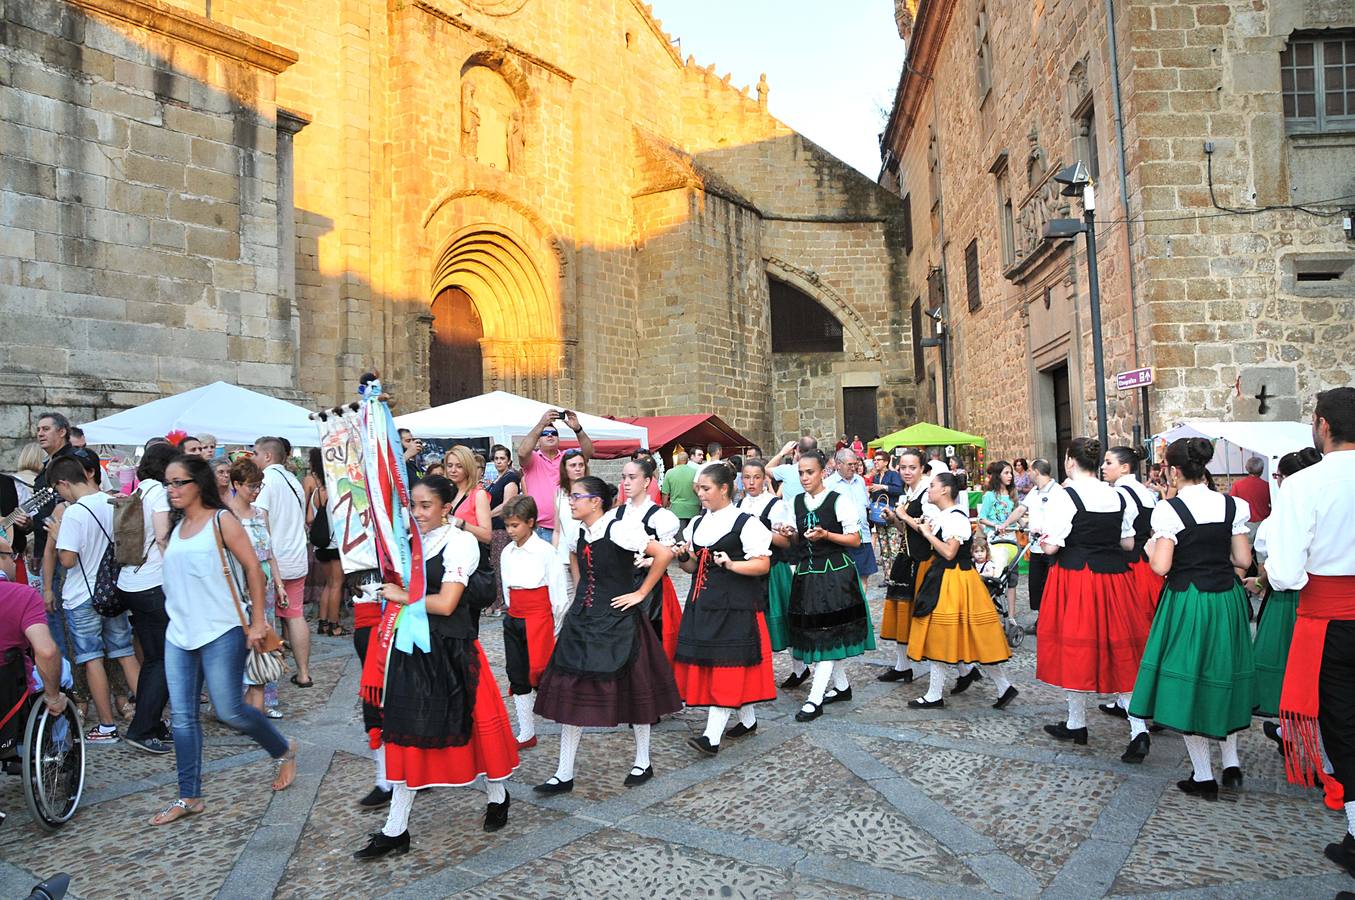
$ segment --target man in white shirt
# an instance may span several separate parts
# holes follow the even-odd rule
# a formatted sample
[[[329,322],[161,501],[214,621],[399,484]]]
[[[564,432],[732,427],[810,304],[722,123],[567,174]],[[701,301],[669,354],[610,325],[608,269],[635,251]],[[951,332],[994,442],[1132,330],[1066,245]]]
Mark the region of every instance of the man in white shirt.
[[[1355,388],[1345,387],[1318,393],[1313,423],[1314,445],[1325,455],[1321,461],[1286,478],[1267,525],[1266,575],[1273,590],[1300,590],[1299,605],[1280,704],[1290,779],[1309,784],[1310,772],[1320,763],[1315,744],[1318,731],[1336,780],[1344,789],[1347,831],[1341,842],[1327,845],[1324,855],[1355,876]]]
[[[264,482],[254,506],[264,512],[282,589],[278,593],[275,610],[276,617],[284,623],[298,670],[291,680],[297,687],[307,688],[313,685],[309,670],[310,638],[309,628],[304,616],[304,591],[308,565],[304,494],[301,485],[284,466],[287,451],[282,441],[274,437],[262,437],[254,443],[255,461],[263,471]]]
[[[107,497],[98,490],[82,462],[76,457],[60,457],[52,462],[47,473],[49,482],[67,504],[54,510],[51,536],[54,544],[57,564],[67,570],[62,589],[62,605],[71,632],[73,660],[77,666],[84,666],[86,680],[100,721],[85,736],[90,743],[115,743],[119,740],[104,662],[104,657],[119,660],[131,692],[136,692],[139,667],[133,651],[131,631],[126,613],[113,617],[104,617],[94,610],[91,602],[102,560],[111,543],[113,528],[112,508]]]
[[[1037,458],[1030,465],[1034,486],[1002,524],[999,530],[1004,531],[1023,516],[1027,516],[1027,527],[1030,544],[1028,561],[1029,569],[1028,581],[1030,610],[1037,615],[1024,628],[1027,634],[1034,634],[1050,561],[1041,544],[1040,538],[1044,533],[1044,518],[1049,505],[1055,494],[1064,490],[1053,477],[1053,468],[1047,459]]]
[[[857,512],[857,519],[862,539],[860,545],[846,549],[857,567],[863,596],[866,591],[866,584],[870,576],[878,572],[878,565],[870,536],[869,501],[868,489],[860,473],[861,461],[851,449],[843,449],[836,452],[837,471],[825,477],[824,485],[844,495],[851,501],[853,509]]]

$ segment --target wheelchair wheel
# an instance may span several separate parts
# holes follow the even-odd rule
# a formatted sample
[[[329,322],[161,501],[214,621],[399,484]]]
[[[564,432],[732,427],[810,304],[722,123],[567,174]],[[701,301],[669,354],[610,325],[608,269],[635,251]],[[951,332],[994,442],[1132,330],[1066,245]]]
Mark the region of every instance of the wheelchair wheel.
[[[84,785],[86,758],[83,730],[74,702],[70,702],[61,716],[51,717],[40,697],[35,699],[28,718],[23,751],[23,780],[26,800],[34,820],[47,831],[54,831],[71,819],[77,809]]]

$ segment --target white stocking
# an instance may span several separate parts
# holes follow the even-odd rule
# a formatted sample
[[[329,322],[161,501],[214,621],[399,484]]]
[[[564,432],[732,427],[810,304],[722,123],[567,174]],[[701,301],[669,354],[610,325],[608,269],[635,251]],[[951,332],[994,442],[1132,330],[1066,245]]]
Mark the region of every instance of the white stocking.
[[[382,790],[388,791],[392,789],[392,784],[386,779],[386,757],[385,746],[384,743],[372,751],[375,768],[375,786]]]
[[[1319,732],[1318,745],[1321,762],[1322,770],[1326,775],[1334,775],[1334,769],[1325,749],[1325,745]]]
[[[1129,709],[1132,698],[1132,692],[1121,692],[1116,695],[1115,703],[1120,708],[1127,711]]]
[[[1084,693],[1072,691],[1066,691],[1068,713],[1066,727],[1072,730],[1086,728],[1086,697]]]
[[[897,644],[896,649],[896,657],[893,669],[899,671],[908,671],[911,667],[911,662],[907,656],[907,642],[902,642]]]
[[[487,802],[493,804],[499,804],[504,802],[507,797],[506,783],[501,780],[486,780],[486,788]]]
[[[973,663],[960,662],[957,666],[958,675],[968,675],[975,667]]]
[[[834,665],[833,661],[821,661],[815,664],[809,696],[805,707],[821,704],[833,672]]]
[[[839,692],[847,690],[850,687],[844,661],[844,664],[834,664],[832,673],[833,677],[833,686]]]
[[[987,671],[993,683],[998,698],[1001,698],[1012,685],[1005,673],[1005,667],[1001,664],[989,665]]]
[[[636,747],[634,767],[641,770],[649,768],[651,764],[650,753],[651,724],[634,724],[633,729]]]
[[[1347,816],[1348,826],[1348,833],[1355,837],[1355,801],[1351,801],[1344,804],[1345,812]]]
[[[928,689],[923,698],[928,702],[935,702],[942,699],[947,673],[948,666],[937,661],[929,661],[929,680]]]
[[[533,707],[533,694],[514,694],[514,699],[519,729],[516,738],[519,742],[529,740],[535,736],[535,725]]]
[[[756,716],[755,705],[750,703],[744,705],[739,708],[738,713],[739,722],[746,728],[752,728],[756,723]]]
[[[708,720],[704,735],[711,745],[715,746],[719,744],[729,720],[734,711],[732,708],[712,706],[708,710]]]
[[[1147,733],[1148,729],[1145,720],[1131,715],[1127,716],[1131,732],[1131,740],[1141,734]],[[1132,692],[1123,692],[1118,694],[1115,701],[1117,705],[1128,713],[1132,700]]]
[[[407,831],[409,817],[416,793],[403,783],[393,784],[393,792],[386,823],[381,830],[386,837],[398,837]]]
[[[792,673],[797,677],[801,676],[808,670],[808,664],[797,658],[792,657]]]
[[[1199,735],[1184,735],[1184,740],[1193,768],[1193,779],[1198,782],[1213,781],[1212,766],[1208,744],[1208,739]]]
[[[1238,751],[1238,737],[1237,733],[1233,733],[1224,740],[1220,742],[1221,756],[1221,764],[1223,768],[1240,767],[1240,763]]]
[[[581,726],[561,725],[560,756],[555,777],[560,781],[572,781],[574,772],[575,759],[581,738],[582,730]]]

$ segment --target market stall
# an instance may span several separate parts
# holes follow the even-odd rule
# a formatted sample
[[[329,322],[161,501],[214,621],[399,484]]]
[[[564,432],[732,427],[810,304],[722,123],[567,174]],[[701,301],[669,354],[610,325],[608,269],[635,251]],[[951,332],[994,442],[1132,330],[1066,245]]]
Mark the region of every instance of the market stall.
[[[535,427],[546,410],[557,407],[504,391],[494,391],[486,394],[395,417],[396,426],[410,430],[416,437],[429,440],[482,439],[514,448],[517,442]],[[600,416],[578,413],[579,422],[592,441],[618,441],[626,454],[642,446],[648,446],[648,430],[643,427]],[[576,435],[561,421],[557,421],[561,443],[576,442]]]
[[[218,382],[157,400],[81,425],[88,443],[110,445],[140,445],[151,439],[179,430],[193,436],[205,433],[213,434],[221,444],[251,444],[262,435],[284,437],[296,448],[317,445],[317,432],[307,409],[286,401],[224,382]]]
[[[1266,466],[1262,476],[1271,482],[1272,495],[1276,489],[1270,476],[1280,456],[1313,445],[1312,427],[1309,423],[1275,421],[1247,422],[1189,419],[1153,437],[1153,462],[1160,462],[1168,444],[1179,438],[1203,437],[1215,442],[1215,454],[1208,467],[1211,475],[1237,477],[1245,474],[1246,460],[1258,456]]]

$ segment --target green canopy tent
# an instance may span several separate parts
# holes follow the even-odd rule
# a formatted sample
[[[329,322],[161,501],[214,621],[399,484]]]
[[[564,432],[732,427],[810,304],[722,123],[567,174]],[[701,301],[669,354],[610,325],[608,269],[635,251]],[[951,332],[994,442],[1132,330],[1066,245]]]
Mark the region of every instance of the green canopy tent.
[[[976,436],[929,423],[918,423],[870,442],[868,448],[891,450],[897,447],[930,447],[954,445],[970,445],[986,449],[986,440],[982,437]]]

